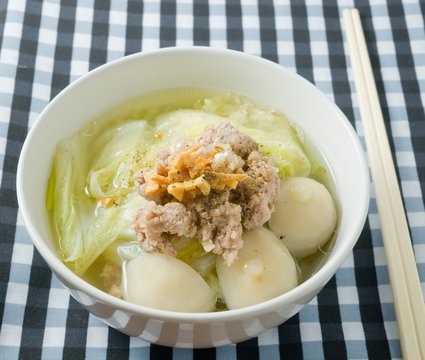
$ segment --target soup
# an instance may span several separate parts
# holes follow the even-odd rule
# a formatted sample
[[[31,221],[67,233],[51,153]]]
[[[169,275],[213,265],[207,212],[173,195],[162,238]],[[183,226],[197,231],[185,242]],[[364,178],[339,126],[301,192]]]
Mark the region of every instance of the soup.
[[[150,94],[118,106],[88,123],[74,135],[58,144],[53,163],[47,194],[47,206],[50,212],[52,228],[60,256],[71,270],[98,288],[129,301],[166,310],[200,312],[240,308],[264,301],[290,290],[310,276],[324,260],[334,237],[337,219],[335,203],[328,189],[332,190],[332,184],[318,152],[304,138],[302,131],[287,120],[283,114],[235,94],[221,94],[198,89],[175,89]]]

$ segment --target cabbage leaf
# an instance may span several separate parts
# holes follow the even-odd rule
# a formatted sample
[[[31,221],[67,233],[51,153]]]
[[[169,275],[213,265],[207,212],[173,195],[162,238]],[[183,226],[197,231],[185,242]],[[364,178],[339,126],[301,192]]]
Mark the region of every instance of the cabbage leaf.
[[[66,261],[66,264],[79,275],[83,274],[89,267],[104,251],[111,244],[115,242],[136,241],[136,235],[132,226],[133,220],[138,210],[144,206],[147,201],[136,192],[128,194],[120,206],[114,206],[105,208],[99,207],[96,213],[83,220],[87,224],[83,239],[84,239],[82,251],[79,257],[75,259]]]
[[[133,184],[133,175],[139,169],[147,165],[144,161],[144,153],[154,137],[145,119],[117,125],[105,130],[95,141],[92,146],[98,151],[94,152],[95,156],[90,166],[90,170],[87,180],[87,191],[90,196],[98,200],[113,198],[116,203],[120,203],[121,198],[131,192]]]
[[[104,129],[94,142],[84,134],[78,133],[57,145],[48,186],[46,201],[52,217],[53,229],[57,234],[60,252],[66,265],[79,275],[82,275],[98,256],[112,243],[120,239],[135,240],[136,236],[131,224],[137,212],[147,201],[139,195],[132,185],[132,176],[143,160],[143,156],[138,152],[150,141],[145,122],[141,121]],[[101,200],[111,199],[114,205],[100,206]],[[88,156],[91,152],[94,156]]]
[[[48,185],[47,194],[47,207],[51,212],[53,223],[59,239],[59,249],[62,254],[64,261],[75,261],[80,255],[83,247],[84,237],[83,230],[80,225],[82,216],[80,206],[81,201],[84,201],[84,194],[80,189],[84,189],[85,179],[81,172],[78,171],[79,167],[78,159],[81,157],[80,150],[75,142],[71,139],[62,142],[57,146]]]

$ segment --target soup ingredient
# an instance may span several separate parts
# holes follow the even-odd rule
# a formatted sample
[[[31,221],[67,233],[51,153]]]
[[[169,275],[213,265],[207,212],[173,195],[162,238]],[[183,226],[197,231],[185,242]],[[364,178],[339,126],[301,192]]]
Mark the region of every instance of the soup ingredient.
[[[87,178],[86,191],[90,198],[107,203],[118,205],[127,194],[133,191],[133,176],[136,170],[144,165],[140,163],[142,159],[140,152],[143,146],[148,143],[151,136],[149,131],[148,122],[144,120],[137,120],[135,121],[130,121],[125,124],[119,124],[106,129],[102,133],[89,140],[87,145],[90,149],[85,149],[84,157],[88,159],[92,156],[91,162],[87,165],[88,171]],[[79,158],[81,169],[82,173],[84,168],[81,164],[83,159]],[[76,144],[78,139],[75,139]]]
[[[280,240],[268,229],[262,227],[243,234],[244,246],[239,252],[238,257],[232,265],[228,266],[222,258],[217,258],[217,272],[224,298],[229,309],[235,309],[259,303],[268,300],[284,293],[290,290],[298,285],[298,278],[296,265],[290,253]]]
[[[136,168],[140,168],[136,149],[146,140],[146,121],[136,121],[109,127],[93,140],[89,134],[96,134],[97,125],[93,123],[62,142],[57,146],[48,185],[46,202],[47,207],[51,213],[53,228],[58,237],[59,250],[66,265],[79,275],[82,275],[107,247],[118,239],[135,239],[135,234],[132,225],[136,212],[147,202],[134,190],[132,177]]]
[[[244,159],[245,159],[254,151],[258,150],[258,144],[253,139],[237,129],[229,123],[220,123],[206,127],[202,136],[201,141],[201,145],[208,145],[210,144],[225,148],[229,146],[234,153]]]
[[[262,155],[258,152],[254,151],[248,156],[246,163],[246,173],[248,177],[245,181],[240,183],[238,188],[232,194],[233,201],[241,204],[243,216],[243,225],[246,230],[251,230],[259,227],[266,223],[270,218],[275,208],[274,204],[279,195],[279,191],[280,181],[275,170],[272,158]]]
[[[294,177],[282,182],[280,195],[276,203],[276,210],[269,221],[269,225],[274,234],[282,240],[294,257],[303,258],[314,253],[323,245],[327,242],[335,230],[337,221],[337,214],[334,202],[331,195],[324,185],[310,178]]]
[[[194,269],[182,261],[166,254],[156,253],[148,253],[141,251],[137,256],[127,262],[124,266],[122,289],[124,299],[133,303],[164,310],[187,312],[208,312],[214,309],[216,297],[214,292]]]
[[[152,201],[139,211],[136,217],[134,226],[143,249],[148,252],[160,250],[175,255],[171,241],[179,236],[198,237],[205,251],[222,255],[228,265],[232,264],[242,246],[242,234],[243,228],[250,230],[261,226],[268,221],[274,209],[274,203],[279,194],[279,179],[271,158],[257,152],[258,145],[254,140],[226,122],[207,126],[198,143],[178,146],[176,151],[159,153],[154,169],[145,168],[136,174],[136,183],[142,196]]]
[[[155,199],[160,203],[164,203],[170,200],[170,197],[163,193],[167,192],[180,202],[194,199],[197,195],[201,195],[207,196],[211,190],[222,190],[225,188],[235,189],[239,182],[246,179],[246,174],[231,173],[244,165],[244,161],[232,151],[224,151],[222,147],[216,146],[209,146],[201,147],[201,144],[196,144],[180,152],[169,154],[161,153],[157,160],[155,169],[146,168],[136,175],[137,180],[140,185],[142,194],[147,198],[151,199]]]

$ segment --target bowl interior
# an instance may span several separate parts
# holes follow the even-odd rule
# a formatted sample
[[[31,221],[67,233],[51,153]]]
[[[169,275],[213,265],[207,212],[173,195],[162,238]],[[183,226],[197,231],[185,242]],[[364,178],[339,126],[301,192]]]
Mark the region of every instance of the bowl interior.
[[[340,205],[340,220],[339,231],[332,253],[323,267],[317,274],[297,288],[290,297],[283,295],[276,301],[287,302],[303,296],[314,287],[321,287],[327,282],[353,247],[364,224],[369,198],[369,179],[363,152],[357,136],[343,113],[310,83],[280,66],[259,58],[232,51],[203,48],[174,48],[129,56],[101,67],[76,81],[55,98],[45,109],[31,130],[23,148],[18,169],[18,197],[21,210],[29,232],[36,246],[49,265],[63,278],[71,279],[78,288],[82,283],[57,258],[51,243],[48,216],[45,204],[46,186],[51,164],[52,154],[57,143],[79,129],[82,124],[120,103],[153,91],[163,89],[191,87],[233,92],[244,95],[284,112],[289,119],[302,127],[309,138],[324,156],[336,186],[335,193]],[[110,295],[103,294],[105,301],[110,301]],[[85,290],[94,292],[86,285]]]

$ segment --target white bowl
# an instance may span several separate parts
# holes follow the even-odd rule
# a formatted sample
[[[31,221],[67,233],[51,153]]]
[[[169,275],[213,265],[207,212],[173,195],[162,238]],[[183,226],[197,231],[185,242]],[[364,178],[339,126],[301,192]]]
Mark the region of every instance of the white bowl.
[[[92,313],[117,330],[161,345],[183,347],[208,347],[243,341],[282,323],[294,315],[320,291],[335,273],[354,246],[364,225],[369,203],[369,176],[363,150],[355,131],[341,111],[313,85],[299,76],[276,64],[260,58],[233,51],[199,47],[184,48],[170,48],[128,56],[100,67],[77,80],[60,93],[44,110],[30,131],[23,147],[19,162],[17,177],[17,191],[19,204],[26,226],[35,246],[55,274],[69,290],[72,296]],[[183,313],[159,310],[135,305],[114,297],[88,284],[68,269],[58,257],[52,245],[48,213],[45,206],[46,187],[54,148],[59,141],[71,135],[86,122],[113,106],[154,90],[191,87],[233,92],[247,96],[285,113],[290,120],[299,124],[323,155],[330,170],[335,184],[335,194],[339,203],[339,228],[335,244],[324,265],[310,278],[291,291],[266,302],[240,309],[213,313]]]

